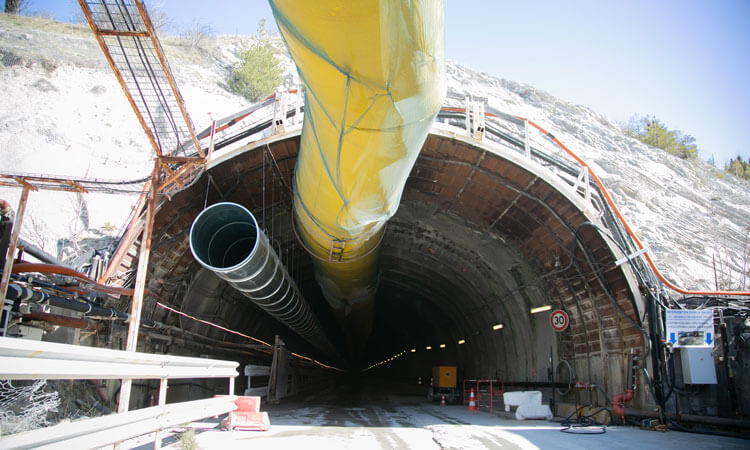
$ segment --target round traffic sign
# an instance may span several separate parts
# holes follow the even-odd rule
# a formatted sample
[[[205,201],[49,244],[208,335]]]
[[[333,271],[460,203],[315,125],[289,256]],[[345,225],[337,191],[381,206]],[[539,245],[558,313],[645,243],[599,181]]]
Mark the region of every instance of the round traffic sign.
[[[556,310],[551,313],[550,320],[551,324],[554,330],[558,332],[564,331],[568,327],[569,323],[569,316],[565,311],[561,310]]]

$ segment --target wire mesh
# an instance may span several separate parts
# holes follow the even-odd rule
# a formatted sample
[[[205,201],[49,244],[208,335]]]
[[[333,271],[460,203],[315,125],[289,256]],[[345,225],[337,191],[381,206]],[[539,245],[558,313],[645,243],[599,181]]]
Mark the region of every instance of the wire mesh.
[[[46,392],[44,389],[46,385],[46,380],[36,380],[30,385],[14,385],[10,380],[0,380],[0,435],[11,434],[34,429],[49,425],[48,417],[49,413],[56,411],[60,404],[60,400],[56,392]]]
[[[160,44],[151,27],[147,23],[147,17],[141,16],[140,4],[145,14],[145,6],[134,0],[101,0],[85,2],[96,34],[98,35],[110,56],[115,72],[120,78],[127,95],[131,98],[135,111],[141,118],[147,133],[151,135],[153,144],[158,155],[187,156],[195,146],[192,136],[193,125],[184,107],[184,102],[177,88]]]
[[[6,172],[0,174],[0,186],[22,187],[25,183],[37,189],[58,191],[79,192],[98,192],[116,194],[138,194],[143,192],[145,188],[144,185],[149,178],[145,178],[132,180],[110,180],[90,178],[79,178],[56,176],[47,176],[40,174],[35,174]]]

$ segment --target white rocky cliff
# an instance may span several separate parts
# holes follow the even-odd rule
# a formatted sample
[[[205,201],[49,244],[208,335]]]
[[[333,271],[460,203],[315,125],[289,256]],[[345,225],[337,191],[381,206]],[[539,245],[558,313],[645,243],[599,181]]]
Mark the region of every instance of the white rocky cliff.
[[[560,100],[529,86],[483,74],[455,64],[448,64],[449,91],[486,98],[492,108],[531,119],[547,129],[591,165],[613,194],[620,209],[644,242],[667,277],[686,288],[714,288],[714,261],[719,281],[727,288],[739,288],[750,268],[750,183],[722,174],[705,162],[682,160],[625,136],[613,121],[585,107]],[[124,180],[145,178],[152,168],[153,151],[88,27],[54,22],[44,19],[0,15],[0,82],[2,98],[0,105],[0,173],[24,173]],[[199,131],[209,125],[210,121],[230,114],[248,105],[247,100],[226,91],[226,81],[244,37],[207,38],[196,45],[183,38],[162,37],[162,43],[194,124]],[[118,235],[136,199],[136,195],[92,194],[82,195],[43,191],[31,193],[22,237],[54,255],[58,239],[80,239],[85,236]],[[0,188],[0,196],[16,206],[20,193],[18,188]],[[296,82],[295,70],[285,55],[280,55],[287,70],[285,84],[289,88]]]

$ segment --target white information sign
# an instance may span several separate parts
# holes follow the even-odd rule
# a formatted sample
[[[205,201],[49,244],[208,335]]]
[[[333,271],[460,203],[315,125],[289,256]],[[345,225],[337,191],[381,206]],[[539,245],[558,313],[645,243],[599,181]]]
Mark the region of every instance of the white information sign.
[[[675,347],[713,347],[715,338],[714,334],[713,317],[713,310],[666,310],[666,340]]]

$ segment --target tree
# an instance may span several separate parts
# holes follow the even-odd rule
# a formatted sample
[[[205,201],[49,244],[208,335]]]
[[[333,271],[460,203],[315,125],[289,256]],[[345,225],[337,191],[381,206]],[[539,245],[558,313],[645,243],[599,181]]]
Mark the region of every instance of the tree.
[[[669,153],[684,159],[694,159],[697,157],[698,149],[695,143],[695,138],[678,130],[671,130],[664,124],[656,118],[652,116],[636,116],[632,116],[628,124],[623,125],[623,130],[625,134],[651,146],[663,149]]]
[[[744,179],[750,179],[750,161],[743,160],[742,156],[739,155],[735,158],[731,158],[724,168],[725,172],[732,174],[739,178]]]
[[[185,38],[192,49],[197,49],[208,50],[213,41],[214,35],[213,29],[208,25],[198,22],[193,22],[192,26],[183,33],[183,37]]]
[[[277,58],[275,57],[273,44],[265,28],[265,19],[260,20],[257,32],[252,38],[252,43],[239,53],[240,63],[233,71],[228,80],[229,89],[253,102],[259,100],[273,92],[282,81],[282,69]]]
[[[5,13],[12,14],[18,14],[22,12],[29,7],[30,1],[28,0],[5,0]]]

